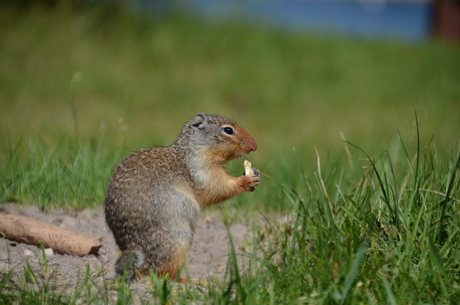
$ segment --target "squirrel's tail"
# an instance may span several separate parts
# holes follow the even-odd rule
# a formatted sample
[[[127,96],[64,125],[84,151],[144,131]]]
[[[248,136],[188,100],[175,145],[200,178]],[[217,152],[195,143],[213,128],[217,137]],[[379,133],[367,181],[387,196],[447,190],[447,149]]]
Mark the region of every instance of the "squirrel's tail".
[[[145,262],[145,257],[143,252],[139,250],[126,250],[121,253],[121,256],[117,260],[115,267],[116,273],[118,276],[122,276],[125,274],[129,280],[134,279],[134,268],[140,268]]]

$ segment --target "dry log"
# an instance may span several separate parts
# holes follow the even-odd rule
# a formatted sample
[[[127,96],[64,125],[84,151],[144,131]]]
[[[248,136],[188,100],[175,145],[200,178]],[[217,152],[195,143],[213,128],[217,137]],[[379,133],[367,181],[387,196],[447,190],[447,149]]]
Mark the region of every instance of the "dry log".
[[[77,233],[70,231],[33,219],[17,215],[0,213],[0,235],[10,240],[39,246],[42,242],[46,248],[51,248],[58,253],[63,254],[69,254],[83,256],[97,253],[102,246],[101,242],[102,238],[98,238]]]

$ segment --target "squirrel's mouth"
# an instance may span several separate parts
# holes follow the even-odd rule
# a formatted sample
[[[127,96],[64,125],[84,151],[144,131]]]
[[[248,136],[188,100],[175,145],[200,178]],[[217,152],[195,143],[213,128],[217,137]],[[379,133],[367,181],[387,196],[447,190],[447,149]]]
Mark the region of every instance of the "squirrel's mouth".
[[[237,155],[235,159],[237,159],[245,157],[252,151],[254,150],[252,150],[245,152],[241,152]]]

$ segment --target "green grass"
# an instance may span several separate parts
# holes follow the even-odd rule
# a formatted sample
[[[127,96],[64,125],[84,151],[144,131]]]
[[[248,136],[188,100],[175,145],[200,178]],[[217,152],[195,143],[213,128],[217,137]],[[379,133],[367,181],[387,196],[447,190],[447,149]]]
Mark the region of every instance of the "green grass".
[[[386,153],[379,158],[362,161],[366,168],[335,168],[326,161],[318,160],[321,168],[309,175],[299,163],[300,181],[296,186],[287,182],[279,188],[285,193],[278,198],[289,208],[276,220],[252,218],[253,239],[248,241],[243,251],[244,263],[237,264],[235,249],[230,254],[226,275],[222,281],[210,280],[208,285],[182,285],[159,279],[153,275],[141,285],[146,288],[141,292],[130,284],[108,281],[96,282],[87,270],[72,295],[52,291],[52,280],[46,280],[30,271],[24,273],[34,280],[12,281],[8,275],[0,281],[0,300],[7,305],[17,301],[25,303],[75,304],[84,300],[90,303],[114,303],[114,294],[118,295],[120,303],[136,301],[147,304],[166,304],[169,300],[175,304],[198,303],[249,304],[259,303],[276,304],[444,304],[460,303],[460,266],[458,262],[460,238],[459,221],[460,195],[459,184],[460,150],[442,162],[434,146],[424,148],[414,157],[404,154],[404,143],[400,142],[400,156],[403,160],[396,169]],[[358,149],[353,149],[352,157],[366,156]],[[233,211],[222,208],[224,216]]]
[[[135,299],[142,303],[166,303],[313,304],[454,304],[460,302],[459,200],[460,112],[460,50],[458,46],[435,42],[418,45],[378,41],[363,41],[277,31],[228,22],[214,24],[178,16],[147,18],[122,10],[109,10],[104,7],[74,9],[59,5],[53,9],[34,7],[26,10],[2,5],[0,16],[0,200],[35,204],[46,210],[61,207],[82,209],[101,205],[111,171],[123,155],[138,148],[172,143],[184,122],[199,111],[224,115],[236,120],[256,138],[260,149],[250,155],[251,162],[266,175],[255,193],[243,195],[219,206],[224,219],[246,222],[255,232],[245,247],[245,265],[237,265],[234,253],[230,255],[226,277],[218,282],[211,280],[209,287],[193,285],[180,286],[151,276],[145,296],[128,284],[94,281],[89,270],[82,271],[79,287],[73,287],[70,294],[54,291],[52,282],[26,270],[19,281],[8,274],[0,278],[0,303],[54,304],[61,303],[115,303],[111,293],[117,294],[120,304]],[[230,164],[230,171],[236,175],[242,172],[242,163],[238,161]],[[258,212],[281,216],[258,220]]]
[[[80,209],[98,206],[103,202],[105,187],[117,161],[122,157],[113,151],[108,151],[103,148],[104,143],[102,138],[95,148],[90,145],[82,145],[62,139],[56,148],[51,148],[41,138],[37,138],[29,146],[27,161],[21,160],[17,151],[17,146],[11,145],[9,153],[9,161],[0,177],[2,182],[2,197],[4,201],[30,203],[38,205],[43,209],[50,209],[54,207],[64,207]]]

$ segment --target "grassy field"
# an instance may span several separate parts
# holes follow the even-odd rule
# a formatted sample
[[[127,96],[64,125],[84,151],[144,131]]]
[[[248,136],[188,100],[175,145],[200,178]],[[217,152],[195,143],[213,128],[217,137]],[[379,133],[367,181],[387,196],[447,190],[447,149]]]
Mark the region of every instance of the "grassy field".
[[[282,213],[282,223],[269,221],[253,224],[254,236],[247,249],[247,264],[239,267],[230,256],[227,277],[206,287],[190,285],[178,288],[172,283],[151,277],[150,298],[137,300],[144,303],[171,303],[358,304],[435,304],[460,302],[459,170],[460,142],[460,49],[459,45],[434,42],[417,45],[384,41],[366,41],[284,32],[229,22],[211,23],[194,20],[181,16],[143,17],[118,9],[103,7],[74,9],[69,7],[17,9],[2,5],[0,14],[0,200],[40,205],[44,210],[59,207],[82,209],[102,205],[105,186],[116,163],[125,154],[139,148],[172,143],[184,122],[198,112],[218,114],[235,119],[253,135],[260,148],[248,158],[266,175],[256,193],[240,196],[220,206],[233,219],[241,219],[251,226],[250,214],[259,212]],[[4,276],[0,281],[0,303],[101,303],[109,302],[104,288],[96,287],[88,276],[82,278],[83,292],[64,296],[50,290],[50,283],[35,281],[36,286],[21,285]],[[118,292],[120,304],[138,297],[128,284],[119,283],[110,287]],[[230,164],[230,172],[242,173],[242,161]]]

